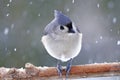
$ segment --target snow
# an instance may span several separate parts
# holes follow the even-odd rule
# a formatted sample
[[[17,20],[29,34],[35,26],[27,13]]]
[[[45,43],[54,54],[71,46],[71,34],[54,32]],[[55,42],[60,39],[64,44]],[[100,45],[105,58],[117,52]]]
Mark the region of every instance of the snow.
[[[40,12],[38,15],[39,16],[41,16]]]
[[[99,63],[95,63],[93,64],[98,64],[99,66]]]
[[[10,14],[8,13],[6,14],[7,18]]]
[[[95,41],[96,45],[98,42],[99,41]]]
[[[18,71],[24,72],[26,70],[22,68],[21,68],[17,70],[20,70]]]
[[[29,34],[30,32],[30,30],[27,30],[26,33]]]
[[[14,48],[14,52],[15,51],[18,49]]]
[[[100,37],[101,41],[103,38],[101,35]]]
[[[100,6],[99,2],[97,5],[98,9]]]
[[[11,24],[11,29],[15,28],[14,27],[14,24]]]
[[[11,5],[9,4],[5,5],[8,7]]]
[[[75,79],[71,79],[74,80],[120,80],[120,77],[118,76],[113,76],[115,77],[111,76],[113,77],[105,77],[95,78],[97,77],[93,78],[87,78]]]
[[[114,24],[117,22],[117,18],[115,16],[112,21]]]
[[[117,45],[120,45],[120,40],[118,40],[117,43]]]
[[[114,30],[110,29],[111,32]]]
[[[9,0],[10,4],[12,1],[13,0]]]
[[[28,3],[31,5],[34,3],[32,1]]]
[[[42,70],[46,70],[50,67],[45,66],[41,67],[41,66],[37,68],[40,68]]]
[[[4,34],[7,35],[9,32],[9,28],[6,27],[4,30]]]
[[[69,12],[70,10],[68,7],[66,11]]]
[[[76,0],[72,0],[72,3],[76,2],[74,1]]]
[[[6,51],[9,49],[6,47],[5,50]]]

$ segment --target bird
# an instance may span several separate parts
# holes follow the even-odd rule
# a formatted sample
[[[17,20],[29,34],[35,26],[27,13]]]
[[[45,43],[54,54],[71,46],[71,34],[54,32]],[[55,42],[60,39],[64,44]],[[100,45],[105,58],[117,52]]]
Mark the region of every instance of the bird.
[[[54,11],[54,18],[45,28],[43,32],[43,36],[42,36],[41,40],[45,48],[49,55],[58,60],[57,67],[58,73],[61,77],[62,75],[62,67],[60,62],[68,62],[66,66],[66,77],[68,77],[72,64],[73,57],[74,58],[80,53],[82,45],[82,33],[81,33],[79,28],[75,26],[74,22],[72,21],[71,20],[68,16],[64,15],[61,11],[55,10]]]

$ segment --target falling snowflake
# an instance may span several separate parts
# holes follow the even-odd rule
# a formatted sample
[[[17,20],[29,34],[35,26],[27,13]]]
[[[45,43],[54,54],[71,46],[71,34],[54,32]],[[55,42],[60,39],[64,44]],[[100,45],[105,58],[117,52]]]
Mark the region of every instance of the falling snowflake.
[[[120,45],[120,40],[118,40],[117,43],[117,45]]]
[[[31,5],[34,3],[32,1],[28,3]]]
[[[18,49],[14,48],[14,52],[15,51]]]
[[[76,0],[72,0],[72,3],[76,2],[74,1]]]
[[[5,47],[5,51],[9,50],[7,49],[9,48]]]
[[[14,27],[14,24],[11,24],[11,29],[15,28]]]
[[[9,0],[9,2],[12,2],[12,0]]]
[[[97,5],[98,9],[100,6],[99,2]]]
[[[11,5],[9,4],[5,5],[8,7]]]
[[[4,31],[4,33],[6,36],[9,32],[9,28],[5,28]]]
[[[111,32],[114,30],[110,29]]]
[[[101,35],[100,37],[101,41],[103,38]]]
[[[6,14],[7,18],[10,14],[8,13]]]
[[[117,18],[115,16],[112,21],[114,24],[117,22]]]
[[[95,41],[96,45],[98,42],[99,41]]]
[[[30,32],[30,30],[27,30],[26,33],[29,34]]]
[[[39,16],[41,16],[40,12],[38,15]]]
[[[71,9],[67,8],[66,11],[69,12],[70,10]]]

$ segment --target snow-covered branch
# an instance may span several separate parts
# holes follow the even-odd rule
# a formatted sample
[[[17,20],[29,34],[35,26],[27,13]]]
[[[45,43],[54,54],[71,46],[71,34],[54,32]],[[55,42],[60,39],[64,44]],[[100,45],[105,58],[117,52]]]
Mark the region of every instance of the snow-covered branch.
[[[52,80],[59,79],[59,78],[56,67],[37,67],[32,64],[28,63],[26,64],[25,65],[25,69],[21,68],[17,69],[18,68],[10,68],[0,67],[0,80],[2,79],[3,80],[28,80],[28,79],[33,80],[49,80],[47,79],[51,80],[50,79]],[[100,77],[115,76],[120,76],[120,62],[115,62],[113,63],[102,63],[92,64],[80,65],[72,66],[69,76],[70,79],[75,78],[73,79],[80,78],[96,77]],[[66,75],[65,69],[64,67],[62,72],[63,72],[62,74],[64,75],[61,77],[65,78],[65,73]]]

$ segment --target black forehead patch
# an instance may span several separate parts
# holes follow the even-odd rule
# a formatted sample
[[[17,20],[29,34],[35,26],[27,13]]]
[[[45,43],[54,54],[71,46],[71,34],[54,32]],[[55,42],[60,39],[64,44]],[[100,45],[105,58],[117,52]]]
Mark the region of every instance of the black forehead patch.
[[[73,27],[72,26],[72,22],[68,23],[67,25],[64,25],[68,27],[68,29],[72,29]]]
[[[73,30],[72,22],[71,22],[66,25],[64,26],[68,27],[68,33],[75,33],[74,28]]]

